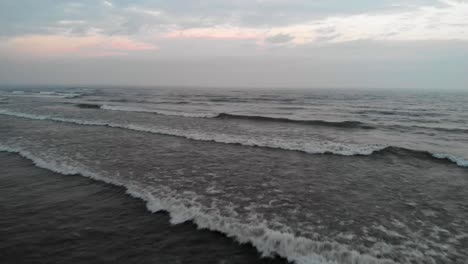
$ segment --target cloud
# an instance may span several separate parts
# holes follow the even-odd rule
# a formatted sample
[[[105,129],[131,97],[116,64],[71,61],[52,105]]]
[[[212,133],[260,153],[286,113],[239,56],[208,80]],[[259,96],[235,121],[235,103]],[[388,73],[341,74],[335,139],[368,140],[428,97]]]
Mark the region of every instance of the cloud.
[[[142,15],[140,14],[146,15],[158,17],[159,16],[162,14],[162,11],[153,9],[149,9],[136,7],[130,7],[125,9],[127,10],[127,11],[136,13],[137,14]]]
[[[61,20],[57,22],[59,23],[57,24],[64,25],[79,25],[84,24],[87,22],[83,20]]]
[[[104,2],[103,0],[103,4],[108,7],[113,7],[113,4],[109,1],[105,0]]]
[[[234,39],[251,39],[260,44],[269,44],[290,43],[297,45],[320,43],[338,43],[367,40],[376,41],[432,41],[459,40],[468,41],[468,1],[459,1],[441,0],[438,5],[423,6],[403,11],[394,12],[364,13],[351,15],[331,16],[284,26],[266,27],[245,27],[229,24],[214,26],[188,28],[172,30],[163,36],[176,39],[183,38]]]
[[[101,35],[81,36],[40,35],[31,35],[12,38],[7,41],[5,48],[19,55],[42,57],[71,56],[101,56],[124,55],[130,52],[154,50],[159,49],[155,45],[133,40],[125,36],[105,36]]]
[[[225,26],[210,27],[200,28],[195,28],[176,30],[171,31],[164,35],[165,38],[178,39],[194,38],[195,39],[199,38],[206,39],[230,39],[234,40],[249,39],[258,39],[263,37],[264,33],[260,30],[252,28],[241,28],[227,25]]]
[[[269,37],[265,39],[267,43],[268,42],[277,44],[286,43],[294,39],[295,38],[288,34],[278,34]]]
[[[273,36],[280,34],[287,34],[293,37],[292,42],[296,44],[305,44],[325,41],[335,43],[362,40],[393,41],[447,40],[468,40],[468,3],[463,1],[453,1],[443,0],[443,6],[424,6],[411,11],[392,13],[367,13],[355,15],[343,16],[333,16],[288,26],[272,28],[269,34]]]
[[[140,51],[151,50],[155,50],[159,49],[155,45],[137,41],[129,39],[130,38],[124,37],[109,37],[111,38],[106,38],[107,40],[106,46],[107,44],[112,50],[129,51]]]
[[[350,3],[336,0],[322,1],[296,0],[257,0],[221,1],[217,0],[195,1],[153,1],[103,0],[97,6],[95,0],[68,1],[44,0],[44,4],[39,5],[33,0],[16,1],[5,0],[0,5],[0,22],[4,25],[0,29],[0,33],[10,44],[21,39],[24,46],[28,43],[36,46],[29,50],[41,49],[48,52],[66,54],[66,47],[57,47],[55,43],[66,43],[61,38],[71,40],[68,49],[89,50],[87,42],[98,39],[95,49],[112,50],[119,46],[133,49],[132,51],[157,49],[154,45],[136,40],[163,39],[175,43],[179,40],[196,39],[210,41],[222,40],[227,41],[244,40],[236,42],[245,49],[268,46],[282,46],[295,47],[308,44],[328,44],[358,41],[426,41],[435,40],[448,41],[455,40],[468,41],[468,1],[442,0],[414,0],[411,5],[399,4],[393,0],[382,0],[377,4],[362,0],[357,0]],[[51,39],[53,48],[48,48],[39,37]],[[20,13],[37,7],[38,12]],[[117,44],[111,44],[113,39],[127,39],[127,41],[119,40]]]

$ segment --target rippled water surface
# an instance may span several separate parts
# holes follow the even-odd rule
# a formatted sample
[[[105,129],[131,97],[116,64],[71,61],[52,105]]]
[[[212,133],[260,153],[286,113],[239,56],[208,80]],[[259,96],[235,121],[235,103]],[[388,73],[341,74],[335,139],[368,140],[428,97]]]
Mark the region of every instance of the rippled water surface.
[[[64,89],[4,89],[0,94],[0,150],[17,153],[33,161],[38,166],[64,174],[78,174],[125,187],[130,195],[146,200],[149,211],[169,211],[173,225],[191,220],[199,227],[219,231],[242,243],[249,242],[264,256],[278,255],[298,263],[466,263],[468,243],[468,132],[468,94],[404,92],[399,93],[352,91],[250,91],[155,89]]]

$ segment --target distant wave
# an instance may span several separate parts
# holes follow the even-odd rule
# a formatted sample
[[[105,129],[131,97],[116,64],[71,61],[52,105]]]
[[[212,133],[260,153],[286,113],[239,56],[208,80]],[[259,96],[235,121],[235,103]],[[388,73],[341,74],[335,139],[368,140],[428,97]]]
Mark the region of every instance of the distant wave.
[[[238,103],[245,103],[250,101],[248,100],[244,100],[237,98],[211,98],[206,100],[213,102],[221,102]]]
[[[215,117],[216,115],[217,114],[201,113],[191,113],[175,111],[162,110],[150,109],[136,107],[124,106],[101,105],[100,108],[104,110],[120,111],[131,112],[154,113],[155,114],[173,116],[191,117],[202,118],[206,118]]]
[[[395,124],[391,125],[387,125],[386,127],[390,129],[402,130],[402,129],[406,130],[411,129],[419,129],[428,130],[432,132],[437,131],[445,132],[464,133],[468,133],[468,129],[467,128],[447,127],[441,127],[426,125],[416,125],[412,124],[404,125],[398,124]]]
[[[325,126],[345,128],[354,128],[371,129],[375,129],[375,127],[366,124],[358,121],[345,121],[337,122],[321,120],[303,120],[284,118],[274,117],[247,115],[239,115],[224,113],[220,113],[214,118],[225,119],[239,119],[243,120],[266,121],[274,122],[293,123],[308,124],[312,125]]]
[[[81,125],[104,126],[165,135],[181,137],[193,140],[206,141],[229,144],[235,144],[248,146],[306,152],[312,154],[334,154],[347,156],[358,155],[369,155],[376,151],[383,149],[385,146],[370,144],[357,144],[343,143],[328,141],[323,141],[293,142],[286,139],[254,138],[248,136],[217,134],[207,134],[196,131],[172,129],[173,128],[153,127],[131,124],[123,124],[112,122],[84,120],[32,114],[27,113],[23,113],[0,109],[0,114],[38,120],[47,120],[59,122],[71,123]]]
[[[55,96],[63,98],[78,98],[83,96],[83,94],[71,92],[60,92],[46,91],[42,91],[38,93],[41,95],[52,96],[56,97]]]
[[[245,115],[240,115],[224,113],[189,113],[185,112],[161,110],[140,108],[139,107],[119,106],[104,105],[84,104],[79,104],[78,107],[81,107],[80,105],[89,105],[94,107],[82,107],[83,108],[99,108],[93,106],[98,106],[102,109],[107,110],[117,111],[138,112],[151,113],[163,115],[188,117],[207,118],[242,120],[262,121],[271,122],[292,123],[331,127],[346,128],[376,129],[372,126],[358,121],[337,121],[337,122],[321,120],[303,120],[284,118],[263,116]]]
[[[265,224],[243,223],[235,218],[219,215],[213,210],[209,210],[193,200],[188,201],[169,194],[165,195],[153,191],[145,185],[141,186],[136,183],[129,183],[110,178],[78,165],[56,160],[48,160],[49,157],[43,157],[18,147],[5,146],[0,144],[0,151],[4,152],[15,153],[31,161],[38,167],[65,175],[80,175],[115,185],[125,187],[130,196],[141,199],[146,202],[147,210],[151,212],[165,211],[170,213],[170,223],[175,225],[188,221],[192,221],[200,228],[220,232],[236,240],[241,244],[250,243],[261,253],[263,257],[278,255],[298,264],[330,264],[345,263],[368,264],[397,264],[389,259],[378,258],[352,250],[342,244],[331,241],[317,241],[304,237],[300,237],[293,234],[270,229]]]
[[[100,109],[101,107],[101,106],[97,104],[81,103],[80,104],[76,104],[77,107],[87,109]]]
[[[78,98],[83,96],[83,94],[76,93],[72,92],[63,92],[45,91],[35,92],[15,91],[11,91],[9,94],[7,93],[2,94],[7,96],[11,95],[11,96],[32,97],[53,98],[71,99],[74,98]]]
[[[446,128],[442,127],[426,126],[416,125],[414,126],[409,126],[411,127],[421,129],[426,129],[439,131],[446,132],[451,132],[464,133],[468,133],[468,129],[462,128]]]
[[[186,101],[180,101],[182,100],[176,101],[167,100],[163,101],[156,101],[152,100],[136,99],[135,100],[122,98],[120,99],[88,99],[85,101],[92,102],[97,102],[118,103],[140,103],[156,105],[161,104],[170,104],[174,105],[191,104],[199,104],[201,103]]]
[[[89,108],[80,106],[81,105],[90,105],[90,108],[100,108],[104,110],[119,111],[132,112],[151,113],[161,115],[175,116],[199,118],[212,118],[219,119],[244,120],[285,123],[302,124],[316,126],[334,127],[338,128],[375,129],[377,128],[373,125],[358,121],[333,121],[317,120],[295,119],[286,118],[255,115],[242,115],[226,113],[192,113],[176,111],[143,108],[137,107],[103,105],[82,103],[76,106],[83,108]],[[394,124],[392,125],[380,125],[378,126],[386,127],[390,129],[406,129],[410,128],[421,129],[426,129],[446,132],[467,133],[468,129],[462,128],[446,128],[434,126],[409,124],[407,125]]]
[[[408,111],[388,110],[376,110],[370,109],[368,110],[360,110],[355,112],[358,114],[366,114],[364,115],[370,114],[385,115],[389,115],[393,116],[394,115],[412,117],[433,117],[444,116],[444,114],[425,111],[412,111],[414,112]]]
[[[73,119],[49,116],[15,112],[3,109],[0,109],[0,114],[5,115],[31,119],[40,120],[46,120],[76,124],[80,125],[103,126],[164,135],[181,137],[192,140],[207,141],[228,144],[235,144],[247,146],[286,150],[291,151],[299,151],[311,154],[333,154],[347,156],[364,155],[368,155],[389,152],[398,152],[397,155],[425,155],[428,157],[446,160],[456,164],[461,167],[468,167],[468,160],[455,155],[440,153],[432,153],[424,151],[374,144],[356,144],[327,141],[318,141],[296,142],[283,139],[259,138],[246,137],[235,135],[213,134],[206,134],[195,131],[171,129],[172,128],[150,127],[132,124],[122,124],[111,122]]]

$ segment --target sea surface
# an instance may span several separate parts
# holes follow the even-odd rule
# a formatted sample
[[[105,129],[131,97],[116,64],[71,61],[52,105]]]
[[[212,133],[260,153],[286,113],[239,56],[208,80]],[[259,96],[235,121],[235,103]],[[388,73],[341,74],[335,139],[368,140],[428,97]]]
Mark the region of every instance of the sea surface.
[[[14,153],[0,152],[0,165],[2,169],[0,177],[0,264],[50,264],[54,263],[79,264],[164,264],[168,263],[215,264],[287,264],[285,259],[261,258],[255,248],[248,244],[242,245],[218,232],[207,230],[200,230],[191,222],[171,226],[169,214],[165,212],[152,213],[146,210],[145,201],[125,195],[125,188],[104,183],[78,175],[64,175],[34,166],[32,162]]]
[[[205,239],[210,236],[195,228],[215,231],[226,236],[221,238],[213,235],[213,245],[226,238],[247,246],[233,250],[206,248],[206,254],[214,257],[205,263],[235,263],[236,256],[244,250],[251,262],[252,246],[261,257],[257,261],[282,261],[276,256],[297,264],[356,264],[399,263],[432,264],[446,263],[467,264],[468,255],[468,92],[257,89],[243,90],[237,89],[97,87],[3,87],[0,91],[0,150],[3,170],[8,166],[8,160],[26,158],[38,167],[64,175],[79,175],[125,188],[127,194],[144,201],[148,212],[167,212],[170,217],[159,216],[173,225],[173,232],[158,224],[168,237],[181,238],[176,227],[184,225]],[[189,263],[192,250],[182,250],[173,252],[173,263]],[[76,208],[76,217],[100,215],[101,211]],[[3,227],[23,221],[23,217],[11,217],[0,222]],[[108,192],[102,190],[93,194],[100,207]],[[106,226],[105,232],[116,233],[125,220],[114,226]],[[35,184],[36,191],[47,190],[47,184]],[[4,176],[3,187],[16,178]],[[134,226],[139,223],[129,216],[128,224]],[[49,203],[56,203],[52,187]],[[60,183],[67,188],[66,179],[63,175]],[[158,228],[147,228],[147,232],[157,232]],[[122,204],[138,203],[133,199]],[[105,209],[101,214],[114,215]],[[17,195],[28,190],[19,188]],[[25,184],[35,180],[29,177]],[[91,198],[81,197],[89,203]],[[96,225],[98,231],[104,227]]]

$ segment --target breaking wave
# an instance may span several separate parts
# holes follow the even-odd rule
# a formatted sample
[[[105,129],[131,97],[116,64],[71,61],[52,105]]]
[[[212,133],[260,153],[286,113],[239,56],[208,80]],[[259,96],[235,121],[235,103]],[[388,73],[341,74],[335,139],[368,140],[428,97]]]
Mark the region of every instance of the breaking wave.
[[[289,233],[273,230],[262,224],[253,224],[243,223],[237,219],[220,215],[192,200],[188,201],[170,195],[164,196],[146,186],[140,186],[136,183],[126,183],[101,175],[82,166],[76,165],[71,165],[59,160],[50,160],[18,147],[5,146],[0,144],[0,151],[18,154],[31,161],[38,167],[56,172],[65,175],[80,175],[111,184],[126,187],[128,195],[144,200],[148,210],[152,212],[165,211],[169,213],[171,218],[170,222],[174,225],[188,221],[192,221],[200,228],[221,232],[241,243],[250,243],[265,257],[277,255],[285,258],[292,262],[299,264],[330,264],[345,263],[368,264],[396,264],[391,260],[378,258],[355,251],[342,244],[332,241],[317,241],[304,237],[299,237]]]
[[[156,127],[151,127],[132,124],[122,124],[111,122],[74,119],[15,112],[3,109],[0,109],[0,114],[5,115],[37,120],[47,120],[81,125],[102,126],[117,128],[164,135],[181,137],[192,140],[207,141],[228,144],[235,144],[247,146],[286,150],[293,151],[299,151],[312,154],[333,154],[346,156],[365,155],[370,155],[375,153],[392,152],[399,152],[396,154],[405,155],[402,151],[411,152],[411,155],[421,155],[432,156],[432,158],[443,159],[455,163],[461,167],[468,167],[468,161],[463,158],[454,155],[429,152],[375,144],[362,144],[344,143],[320,140],[321,141],[307,141],[305,142],[293,141],[280,138],[275,139],[267,138],[255,138],[237,135],[213,134],[206,134],[195,131]]]
[[[434,159],[444,160],[448,162],[457,164],[460,167],[468,167],[468,160],[466,160],[462,157],[454,155],[441,153],[432,153],[428,151],[410,149],[399,147],[392,146],[388,146],[378,151],[374,152],[376,154],[383,153],[381,154],[391,153],[402,156],[406,155],[411,156],[416,156],[422,159]]]
[[[445,159],[455,163],[459,166],[462,167],[468,167],[468,160],[465,160],[464,158],[453,155],[442,153],[435,153],[437,154],[432,154],[433,157],[441,159]]]

